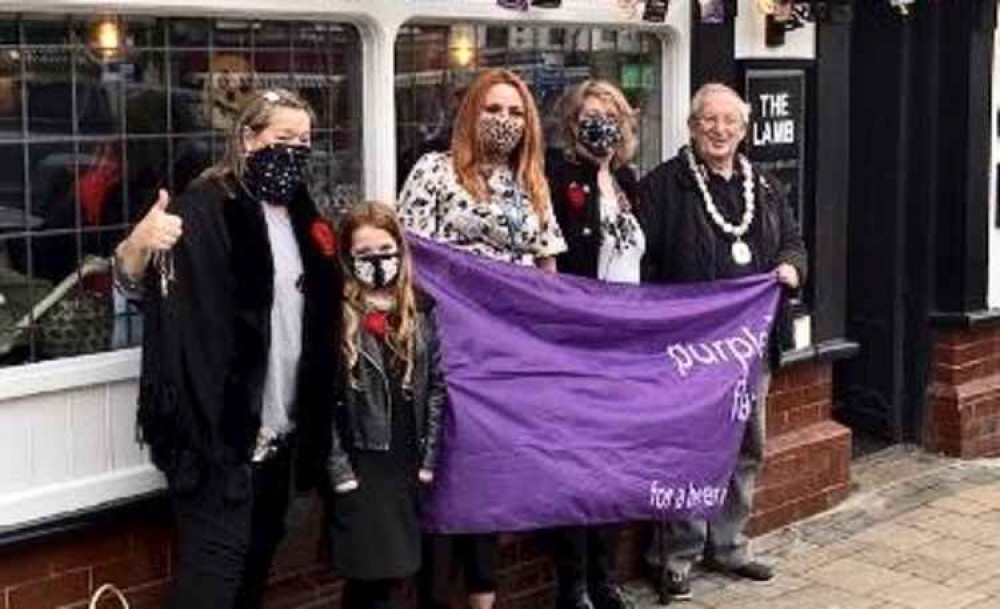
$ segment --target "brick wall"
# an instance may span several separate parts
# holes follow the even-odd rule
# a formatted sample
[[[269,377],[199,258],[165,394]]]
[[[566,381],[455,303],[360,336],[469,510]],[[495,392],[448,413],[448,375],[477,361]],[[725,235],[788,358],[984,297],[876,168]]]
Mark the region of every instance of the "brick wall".
[[[82,531],[66,533],[0,550],[0,609],[50,609],[61,607],[84,609],[90,592],[102,583],[112,582],[126,590],[133,609],[160,609],[165,606],[174,559],[168,504],[153,501]],[[831,373],[829,364],[797,365],[776,375],[768,405],[768,442],[752,525],[753,532],[759,533],[823,510],[847,495],[850,448],[849,431],[830,421]],[[268,609],[338,607],[342,583],[330,573],[320,532],[318,509],[314,510],[283,545],[277,558],[267,602]],[[548,609],[553,605],[555,577],[544,534],[503,535],[500,586],[500,609]],[[641,576],[640,558],[646,534],[644,525],[633,524],[623,527],[618,569],[623,580]],[[460,590],[455,590],[454,608],[465,607]],[[118,609],[115,604],[108,602],[101,609]]]
[[[61,533],[0,550],[0,609],[50,609],[59,608],[85,609],[91,592],[103,583],[112,583],[125,590],[132,609],[161,609],[166,606],[172,569],[175,562],[169,506],[166,501],[150,501],[87,529]],[[268,608],[330,608],[339,597],[341,584],[331,575],[320,548],[317,512],[310,515],[306,524],[284,544],[276,561],[273,586],[269,593]],[[118,605],[109,599],[99,605],[103,609],[118,609]]]
[[[767,437],[764,462],[758,481],[750,529],[753,534],[759,534],[823,511],[845,498],[849,491],[849,467],[851,452],[850,430],[831,420],[832,398],[832,365],[828,363],[807,363],[787,367],[774,377],[767,406]]]
[[[928,448],[956,457],[971,458],[1000,456],[1000,328],[992,327],[946,330],[940,332],[934,346],[934,360],[928,399],[928,412],[925,429],[925,442]]]

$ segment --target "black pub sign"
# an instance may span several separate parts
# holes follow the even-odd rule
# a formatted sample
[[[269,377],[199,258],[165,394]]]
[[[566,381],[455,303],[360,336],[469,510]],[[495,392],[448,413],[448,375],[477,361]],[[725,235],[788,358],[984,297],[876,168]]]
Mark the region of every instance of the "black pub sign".
[[[751,105],[751,117],[745,142],[750,159],[760,167],[772,173],[782,183],[792,208],[801,223],[804,203],[806,112],[806,75],[804,70],[794,69],[748,69],[746,73],[746,99]]]

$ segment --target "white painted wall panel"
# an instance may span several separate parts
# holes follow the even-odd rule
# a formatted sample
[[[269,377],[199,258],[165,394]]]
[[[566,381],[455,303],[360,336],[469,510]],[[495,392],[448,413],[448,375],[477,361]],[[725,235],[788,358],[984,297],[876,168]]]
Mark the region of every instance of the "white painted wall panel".
[[[24,401],[23,409],[31,416],[32,422],[31,430],[32,460],[30,473],[33,485],[45,485],[57,483],[68,479],[71,475],[70,464],[70,440],[71,436],[70,403],[68,393],[50,393],[36,396]]]
[[[0,494],[17,491],[28,487],[32,482],[31,453],[32,444],[31,400],[15,400],[6,404],[0,412],[0,459]]]
[[[70,395],[71,473],[75,479],[105,473],[110,469],[110,455],[108,438],[107,389],[104,385],[75,391]]]
[[[109,397],[110,448],[111,452],[110,457],[111,468],[115,470],[137,466],[147,462],[143,453],[136,441],[136,403],[138,391],[136,382],[121,382],[113,384],[108,387]]]
[[[163,487],[163,477],[151,465],[135,439],[135,419],[137,384],[134,378],[73,389],[36,394],[0,401],[0,530],[59,514],[88,508],[157,490]],[[94,371],[79,363],[78,379],[89,379]],[[89,360],[84,364],[95,364],[100,368],[105,364]]]
[[[0,529],[150,492],[163,487],[162,476],[150,465],[135,440],[138,350],[130,350],[0,370],[0,397]],[[22,397],[13,397],[14,392],[22,393]]]
[[[163,488],[164,482],[161,474],[150,465],[143,466],[107,473],[97,476],[72,480],[59,484],[25,488],[17,492],[0,491],[0,531],[42,519],[91,508],[135,496],[147,494]]]

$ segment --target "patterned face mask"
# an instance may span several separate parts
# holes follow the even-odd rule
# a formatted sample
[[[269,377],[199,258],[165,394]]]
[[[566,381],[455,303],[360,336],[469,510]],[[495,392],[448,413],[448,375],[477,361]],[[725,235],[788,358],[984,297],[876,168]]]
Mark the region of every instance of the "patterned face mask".
[[[578,141],[583,148],[596,158],[604,158],[611,154],[622,141],[622,135],[619,123],[616,118],[602,115],[595,115],[581,117],[577,130]]]
[[[399,272],[401,258],[398,252],[386,254],[367,254],[352,257],[352,272],[356,279],[370,288],[379,289],[391,286],[397,279]]]
[[[504,157],[509,156],[517,147],[524,135],[524,122],[521,118],[509,117],[503,117],[487,114],[479,119],[477,126],[477,135],[483,151],[488,155]]]
[[[244,177],[244,183],[247,189],[254,198],[274,205],[285,206],[291,202],[303,184],[312,150],[306,146],[295,146],[284,144],[273,144],[248,154],[246,162],[246,171]]]

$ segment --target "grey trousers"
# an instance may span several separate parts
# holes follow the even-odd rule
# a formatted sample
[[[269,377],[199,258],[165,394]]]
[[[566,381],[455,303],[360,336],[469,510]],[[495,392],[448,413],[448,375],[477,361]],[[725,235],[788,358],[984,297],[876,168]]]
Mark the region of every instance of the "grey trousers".
[[[664,565],[674,573],[687,573],[694,562],[704,555],[719,563],[732,566],[744,563],[751,559],[749,544],[744,532],[751,510],[756,476],[762,462],[765,436],[766,401],[771,379],[770,370],[764,369],[756,393],[757,399],[746,426],[737,463],[731,478],[724,505],[712,521],[699,520],[662,522],[655,525],[651,542],[646,554],[646,561],[652,568],[661,569]]]

